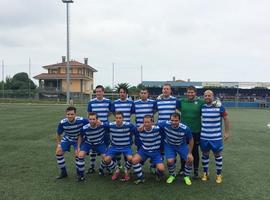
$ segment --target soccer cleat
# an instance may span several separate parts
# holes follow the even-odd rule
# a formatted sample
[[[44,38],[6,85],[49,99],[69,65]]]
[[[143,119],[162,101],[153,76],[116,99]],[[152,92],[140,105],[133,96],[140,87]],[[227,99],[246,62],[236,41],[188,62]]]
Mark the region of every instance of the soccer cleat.
[[[189,177],[190,176],[185,176],[183,180],[184,180],[185,184],[190,186],[192,183]]]
[[[146,181],[145,180],[144,178],[138,178],[138,179],[134,181],[134,184],[139,185],[137,184],[142,184]]]
[[[205,172],[204,172],[201,178],[202,181],[206,181],[209,180],[209,174]]]
[[[67,177],[68,176],[66,172],[61,172],[59,176],[56,177],[56,179],[62,179]]]
[[[124,176],[124,180],[127,181],[131,180],[130,179],[129,173],[126,172]]]
[[[78,176],[77,178],[77,182],[84,182],[86,180],[84,176]]]
[[[117,180],[120,176],[120,171],[116,171],[118,172],[115,172],[111,178],[113,182],[114,181]]]
[[[195,180],[199,179],[200,178],[199,175],[198,171],[194,171],[194,174],[192,178]]]
[[[170,184],[173,183],[176,178],[175,176],[171,175],[170,175],[166,181],[169,185]]]
[[[101,169],[99,169],[98,172],[99,176],[104,176],[104,171]]]
[[[90,167],[86,173],[87,174],[91,174],[95,173],[95,169],[91,167]]]
[[[216,175],[216,183],[220,184],[222,181],[222,175]]]

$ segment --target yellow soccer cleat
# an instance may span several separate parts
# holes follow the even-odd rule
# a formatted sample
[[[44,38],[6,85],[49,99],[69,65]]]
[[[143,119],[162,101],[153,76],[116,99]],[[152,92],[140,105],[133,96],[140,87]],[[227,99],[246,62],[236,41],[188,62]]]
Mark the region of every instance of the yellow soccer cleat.
[[[209,180],[209,174],[205,172],[204,172],[201,178],[202,181],[206,181]]]
[[[222,183],[222,175],[217,175],[216,178],[216,183],[218,183],[218,184]]]

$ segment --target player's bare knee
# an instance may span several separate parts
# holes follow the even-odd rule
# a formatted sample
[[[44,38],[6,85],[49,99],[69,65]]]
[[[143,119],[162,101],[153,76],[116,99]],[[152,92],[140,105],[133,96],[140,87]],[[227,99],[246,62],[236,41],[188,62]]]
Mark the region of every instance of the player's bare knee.
[[[167,165],[173,165],[175,161],[174,159],[168,159],[167,161]]]
[[[64,151],[63,153],[62,149],[58,148],[56,150],[56,155],[64,155]]]
[[[86,152],[82,151],[81,150],[78,154],[79,159],[80,158],[84,158],[86,154]]]
[[[165,168],[164,164],[157,164],[157,169],[162,172],[166,171],[165,170]]]
[[[109,156],[105,156],[104,160],[106,163],[110,163],[111,161],[111,157]]]
[[[136,156],[132,157],[132,164],[134,164],[134,165],[139,163],[140,161],[140,159],[135,155]]]

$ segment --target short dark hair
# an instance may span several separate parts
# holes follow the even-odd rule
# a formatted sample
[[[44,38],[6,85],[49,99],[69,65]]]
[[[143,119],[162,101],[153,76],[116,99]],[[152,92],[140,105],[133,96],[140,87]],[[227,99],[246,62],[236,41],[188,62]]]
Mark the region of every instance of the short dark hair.
[[[170,118],[174,117],[179,119],[180,121],[181,117],[180,114],[176,112],[175,112],[171,114]]]
[[[189,90],[194,90],[192,91],[197,92],[197,89],[193,86],[191,85],[186,88],[187,92]]]
[[[91,116],[96,116],[97,120],[98,118],[97,113],[95,112],[88,112],[88,117]]]
[[[75,114],[76,112],[76,108],[73,106],[69,106],[68,108],[67,106],[66,112],[70,111],[74,111]]]
[[[145,88],[141,88],[140,91],[140,92],[143,91],[147,91],[149,94],[149,90],[148,89],[144,87]]]
[[[167,83],[164,83],[163,87],[165,86],[169,86],[172,90],[172,88],[171,84]]]
[[[145,115],[143,119],[143,120],[146,119],[151,119],[152,123],[154,120],[152,115]]]
[[[120,116],[124,117],[123,112],[119,111],[116,111],[114,115],[114,116],[118,115],[122,115]]]
[[[125,87],[120,87],[118,88],[118,92],[119,94],[121,89],[125,91],[124,92],[128,94],[128,89]]]
[[[97,85],[95,89],[99,89],[98,88],[102,89],[102,91],[104,91],[104,87],[101,85]]]

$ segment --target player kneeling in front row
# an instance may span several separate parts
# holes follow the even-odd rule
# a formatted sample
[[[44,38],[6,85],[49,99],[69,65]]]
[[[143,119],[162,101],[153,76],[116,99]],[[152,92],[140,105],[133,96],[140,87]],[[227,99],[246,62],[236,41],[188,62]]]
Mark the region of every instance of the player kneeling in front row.
[[[222,127],[222,118],[224,119],[225,125],[224,140],[226,141],[229,137],[229,120],[228,115],[225,109],[222,105],[220,107],[216,107],[213,103],[214,95],[211,90],[207,90],[204,94],[204,98],[205,102],[201,109],[202,117],[202,125],[201,130],[200,145],[202,153],[202,163],[204,174],[203,172],[202,181],[207,181],[209,178],[208,167],[209,161],[209,157],[210,149],[214,153],[216,165],[216,183],[222,183],[222,178],[221,174],[222,170],[222,152],[223,148]]]
[[[70,147],[73,146],[75,151],[76,161],[77,164],[78,158],[77,143],[81,128],[88,123],[88,120],[81,117],[76,116],[76,108],[72,106],[71,106],[66,109],[66,118],[62,119],[59,124],[58,127],[56,137],[57,144],[56,153],[57,163],[61,171],[60,175],[55,178],[60,179],[62,179],[67,177],[66,165],[65,164],[64,153],[68,151],[70,151]],[[77,170],[77,174],[78,176],[78,172]],[[63,138],[62,136],[63,133]]]
[[[178,113],[173,113],[170,117],[170,121],[166,121],[161,123],[159,123],[159,125],[162,129],[165,135],[164,142],[165,156],[167,160],[167,164],[169,173],[170,175],[166,181],[169,185],[170,184],[174,181],[176,177],[175,168],[176,168],[175,161],[175,157],[179,154],[181,159],[185,161],[184,174],[184,181],[186,185],[191,185],[192,183],[189,176],[192,169],[192,164],[193,160],[192,151],[194,143],[193,139],[192,134],[189,128],[180,122],[180,114]],[[186,143],[187,139],[189,142],[189,144]]]
[[[158,181],[163,175],[163,171],[164,173],[165,169],[160,151],[161,143],[161,135],[159,126],[157,126],[153,125],[153,117],[150,115],[145,115],[143,121],[143,125],[137,136],[141,144],[139,149],[137,153],[133,156],[132,160],[134,173],[136,174],[138,178],[135,182],[135,184],[143,183],[144,181],[144,177],[142,171],[141,162],[145,162],[148,158],[150,158],[153,165],[156,165],[156,177]]]
[[[115,164],[112,158],[119,154],[124,154],[125,158],[126,156],[126,161],[124,169],[125,169],[125,175],[123,180],[127,181],[130,179],[129,172],[130,169],[132,165],[131,160],[132,162],[132,151],[131,146],[132,142],[132,138],[136,131],[136,127],[132,124],[128,122],[123,121],[124,117],[122,112],[115,112],[115,122],[111,122],[109,125],[109,129],[111,136],[111,146],[108,150],[104,159],[104,162],[108,165],[113,162],[114,163],[114,167],[115,169]],[[118,164],[114,173],[112,177],[112,181],[117,180],[120,176],[120,170],[118,166]]]
[[[108,125],[102,122],[100,123],[98,120],[97,114],[93,112],[89,112],[88,115],[89,124],[85,125],[81,130],[81,134],[79,137],[78,142],[78,146],[79,156],[78,161],[76,165],[79,173],[78,180],[79,182],[85,180],[84,174],[85,168],[85,157],[87,153],[91,150],[92,150],[100,154],[101,154],[102,158],[106,157],[105,156],[106,150],[105,140],[106,136],[108,133]],[[106,166],[106,164],[102,161],[100,166],[99,169],[99,174],[102,175],[105,173],[103,171]],[[111,167],[114,165],[110,166],[110,165],[107,167]]]

